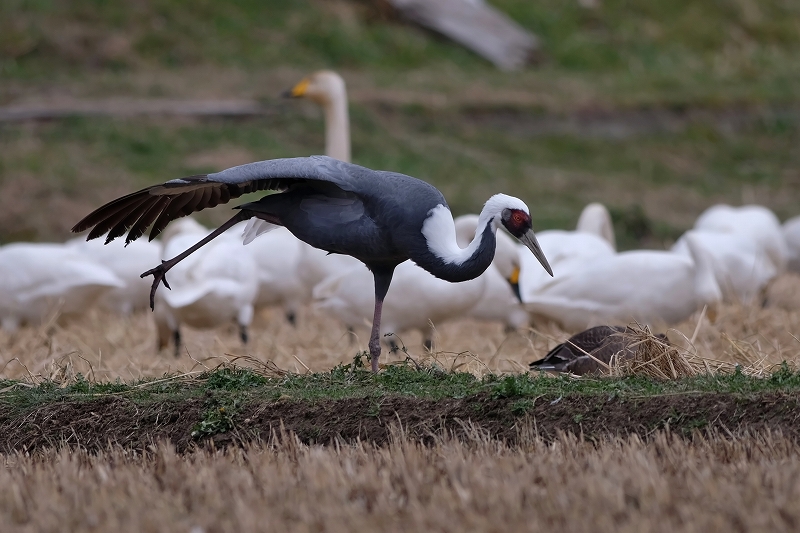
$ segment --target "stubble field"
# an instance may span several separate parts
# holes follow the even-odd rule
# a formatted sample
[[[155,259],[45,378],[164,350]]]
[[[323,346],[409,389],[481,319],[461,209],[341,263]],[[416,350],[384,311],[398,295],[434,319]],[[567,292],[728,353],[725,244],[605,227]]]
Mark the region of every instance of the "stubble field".
[[[0,418],[4,467],[0,472],[0,519],[18,531],[302,531],[407,530],[654,531],[793,530],[800,519],[800,467],[797,426],[799,380],[792,370],[799,360],[798,312],[785,308],[799,280],[789,275],[775,284],[772,307],[723,306],[712,323],[700,313],[668,333],[720,373],[697,381],[655,382],[633,378],[574,379],[513,377],[568,334],[550,326],[507,334],[498,326],[462,321],[438,326],[435,353],[424,352],[418,333],[400,336],[407,352],[390,353],[380,381],[351,366],[355,354],[364,348],[364,331],[353,338],[337,323],[307,307],[294,328],[276,311],[262,311],[252,329],[252,344],[241,346],[234,328],[185,332],[186,347],[177,359],[170,350],[155,353],[155,332],[146,313],[123,319],[94,311],[78,322],[23,329],[0,339],[4,381],[0,390]],[[736,363],[744,373],[730,375]],[[785,359],[791,367],[773,367]],[[256,370],[241,373],[234,365]]]

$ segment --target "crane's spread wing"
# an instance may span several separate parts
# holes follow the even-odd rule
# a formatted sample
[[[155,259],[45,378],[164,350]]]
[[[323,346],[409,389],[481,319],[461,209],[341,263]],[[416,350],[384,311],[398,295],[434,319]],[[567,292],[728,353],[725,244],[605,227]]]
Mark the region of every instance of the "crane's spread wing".
[[[173,220],[201,210],[223,204],[244,194],[264,190],[285,190],[291,185],[305,181],[323,181],[331,183],[347,191],[353,191],[355,176],[370,170],[324,156],[307,157],[270,160],[252,163],[230,168],[217,173],[187,177],[152,186],[109,202],[88,215],[72,228],[72,232],[81,232],[91,228],[87,241],[108,233],[106,244],[127,232],[126,244],[142,236],[151,224],[150,241],[154,238]]]

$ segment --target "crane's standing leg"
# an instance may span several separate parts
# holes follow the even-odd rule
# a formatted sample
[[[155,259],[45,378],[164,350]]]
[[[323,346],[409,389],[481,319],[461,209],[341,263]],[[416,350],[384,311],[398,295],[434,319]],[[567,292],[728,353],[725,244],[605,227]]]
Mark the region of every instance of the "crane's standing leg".
[[[390,268],[376,269],[372,269],[375,283],[375,305],[372,329],[369,344],[369,348],[371,359],[371,366],[373,373],[378,373],[378,363],[381,351],[380,336],[380,326],[383,301],[389,288],[394,270],[394,265]]]

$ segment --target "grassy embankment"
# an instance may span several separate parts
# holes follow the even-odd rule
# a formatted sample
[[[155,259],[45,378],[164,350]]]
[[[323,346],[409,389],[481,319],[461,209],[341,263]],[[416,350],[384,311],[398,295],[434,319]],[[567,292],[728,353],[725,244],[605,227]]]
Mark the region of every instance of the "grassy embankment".
[[[471,426],[495,438],[517,443],[524,428],[533,423],[538,437],[552,439],[562,431],[579,433],[590,440],[635,433],[646,439],[657,430],[668,429],[683,437],[693,437],[696,431],[725,431],[736,433],[769,430],[797,438],[796,418],[800,377],[785,366],[766,378],[757,379],[737,373],[662,381],[638,377],[579,380],[525,375],[475,378],[472,374],[440,371],[434,367],[415,369],[408,364],[389,366],[376,376],[364,370],[358,357],[352,364],[336,366],[332,371],[305,375],[284,374],[270,378],[246,369],[225,368],[192,377],[176,377],[132,383],[91,383],[80,377],[65,387],[49,381],[33,386],[5,380],[0,401],[0,424],[4,436],[0,444],[5,451],[37,449],[62,444],[98,450],[111,443],[139,450],[166,438],[183,452],[213,440],[216,447],[269,440],[282,431],[290,431],[306,442],[328,443],[334,440],[386,443],[394,427],[401,429],[407,437],[428,440],[439,433],[463,435]]]

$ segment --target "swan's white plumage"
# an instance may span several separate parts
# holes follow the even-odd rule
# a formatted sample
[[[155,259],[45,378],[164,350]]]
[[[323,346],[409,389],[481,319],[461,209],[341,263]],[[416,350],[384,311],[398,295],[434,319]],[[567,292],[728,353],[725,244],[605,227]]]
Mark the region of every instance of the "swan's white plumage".
[[[782,228],[785,241],[787,245],[788,259],[787,268],[794,272],[800,272],[800,216],[796,216],[784,222]]]
[[[695,222],[694,229],[727,233],[735,233],[752,239],[760,248],[773,265],[777,272],[785,271],[788,258],[788,250],[783,230],[778,219],[773,212],[763,206],[749,205],[734,207],[728,205],[720,204],[711,207],[702,213]]]
[[[721,290],[724,300],[728,302],[739,302],[747,304],[753,302],[772,279],[780,273],[774,263],[770,259],[761,245],[753,239],[741,233],[692,230],[691,233],[698,246],[702,247],[710,258],[714,275]],[[692,254],[686,241],[686,237],[682,236],[672,247],[672,251],[690,258]]]
[[[320,105],[323,110],[325,118],[325,153],[329,156],[347,162],[351,161],[351,149],[349,123],[348,101],[345,82],[340,75],[335,72],[327,70],[323,70],[314,73],[301,81],[291,91],[291,96],[309,99]]]
[[[381,333],[398,332],[414,329],[422,331],[425,338],[429,338],[430,323],[439,324],[449,319],[466,314],[481,298],[486,283],[483,276],[457,284],[450,283],[435,277],[409,261],[405,261],[396,268],[389,291],[383,305],[381,325]],[[364,265],[360,265],[341,275],[325,280],[314,288],[316,307],[329,313],[350,327],[368,323],[372,317],[374,302],[374,286],[372,276]]]
[[[161,245],[159,241],[136,240],[125,246],[124,240],[118,239],[106,245],[102,239],[87,241],[82,236],[66,242],[66,245],[83,253],[98,263],[108,268],[123,282],[124,286],[120,288],[113,288],[104,293],[98,301],[99,305],[109,310],[123,314],[129,314],[135,311],[148,309],[149,305],[149,298],[150,280],[141,278],[141,274],[159,263],[161,259]]]
[[[546,230],[537,233],[537,237],[544,253],[548,259],[553,269],[555,278],[562,277],[574,268],[580,268],[587,263],[592,262],[601,257],[613,256],[616,252],[606,240],[594,234],[563,230]],[[554,279],[542,271],[537,261],[524,246],[518,246],[521,264],[520,283],[520,291],[523,301],[527,301],[531,295],[535,294],[540,288]]]
[[[551,319],[569,330],[578,330],[605,323],[627,323],[635,319],[641,323],[659,325],[675,323],[685,319],[702,306],[719,302],[722,296],[711,267],[710,259],[702,248],[687,234],[687,244],[693,253],[691,258],[665,251],[634,251],[596,257],[562,272],[555,267],[555,277],[532,293],[525,293],[524,298],[527,309],[537,316]]]
[[[698,217],[692,233],[696,242],[706,250],[711,260],[714,273],[726,301],[748,303],[752,302],[773,278],[785,271],[789,258],[789,251],[783,229],[774,213],[763,206],[751,205],[736,207],[720,204],[709,208]],[[689,251],[682,237],[673,247],[673,251],[689,256]]]
[[[16,243],[0,247],[0,320],[4,329],[12,330],[24,323],[38,324],[56,309],[62,315],[74,315],[83,313],[103,294],[112,289],[120,289],[125,285],[113,272],[78,250],[59,244]]]
[[[303,284],[313,290],[319,284],[325,280],[335,276],[341,275],[355,267],[364,266],[361,262],[350,256],[338,254],[330,254],[322,250],[303,243],[298,270],[298,274]]]

